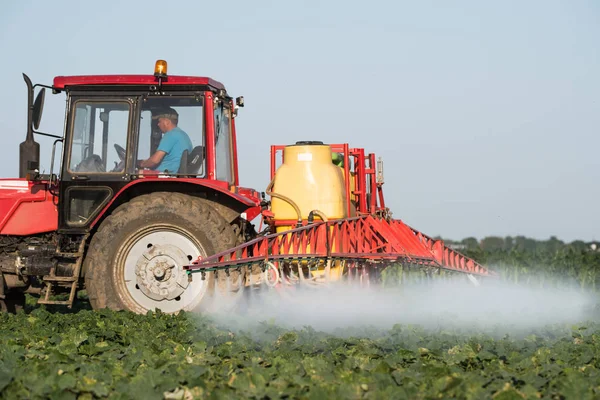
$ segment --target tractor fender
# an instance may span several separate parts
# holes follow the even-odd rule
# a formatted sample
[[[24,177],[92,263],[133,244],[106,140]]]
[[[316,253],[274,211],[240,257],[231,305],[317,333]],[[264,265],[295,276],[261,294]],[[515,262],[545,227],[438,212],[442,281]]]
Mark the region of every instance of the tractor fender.
[[[215,209],[221,215],[230,223],[236,219],[244,211],[247,215],[246,219],[251,220],[260,213],[260,199],[257,192],[250,189],[240,190],[236,193],[229,190],[229,185],[225,182],[203,179],[167,178],[144,178],[132,181],[120,190],[95,218],[90,226],[91,230],[96,226],[109,214],[120,205],[140,195],[156,192],[176,192],[204,198],[212,202]]]

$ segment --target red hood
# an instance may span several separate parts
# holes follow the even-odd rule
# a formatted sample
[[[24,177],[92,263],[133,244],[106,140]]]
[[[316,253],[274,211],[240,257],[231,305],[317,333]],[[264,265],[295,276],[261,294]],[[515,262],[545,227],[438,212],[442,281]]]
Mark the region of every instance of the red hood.
[[[22,179],[16,178],[12,179],[9,178],[5,179],[0,179],[0,234],[11,235],[29,235],[33,234],[53,231],[57,229],[58,223],[58,209],[53,200],[53,195],[49,192],[45,183],[35,183]]]

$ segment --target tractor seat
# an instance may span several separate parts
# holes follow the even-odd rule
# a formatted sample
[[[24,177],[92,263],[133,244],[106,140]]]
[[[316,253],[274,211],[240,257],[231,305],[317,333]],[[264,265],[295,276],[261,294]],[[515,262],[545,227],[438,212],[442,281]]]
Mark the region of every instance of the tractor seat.
[[[182,154],[178,174],[191,175],[195,176],[198,172],[203,161],[205,156],[204,146],[197,146],[189,153],[186,149]]]

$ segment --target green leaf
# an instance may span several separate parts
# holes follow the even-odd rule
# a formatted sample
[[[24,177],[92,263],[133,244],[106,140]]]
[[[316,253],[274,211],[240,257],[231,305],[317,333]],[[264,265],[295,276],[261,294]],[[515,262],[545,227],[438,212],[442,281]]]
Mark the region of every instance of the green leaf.
[[[9,370],[0,360],[0,392],[1,392],[10,384],[14,377],[13,371]]]
[[[69,389],[74,389],[77,385],[77,381],[75,377],[69,374],[62,374],[56,379],[56,383],[59,390],[63,391]]]

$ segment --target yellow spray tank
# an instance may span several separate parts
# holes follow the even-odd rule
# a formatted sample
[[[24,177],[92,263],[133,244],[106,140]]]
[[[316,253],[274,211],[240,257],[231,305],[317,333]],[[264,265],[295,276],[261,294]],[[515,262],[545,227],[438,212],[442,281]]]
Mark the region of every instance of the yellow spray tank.
[[[343,170],[332,163],[332,152],[330,146],[316,141],[303,141],[283,148],[283,163],[277,170],[273,180],[267,189],[267,193],[271,196],[271,209],[273,213],[277,233],[295,228],[298,222],[307,220],[312,210],[315,220],[328,220],[348,217],[345,184]],[[322,274],[325,268],[329,269],[328,275],[334,280],[340,277],[342,270],[342,266],[338,261],[328,265],[324,264],[318,267]]]
[[[320,142],[310,141],[312,142],[298,142],[293,145],[286,146],[283,151],[283,162],[276,172],[270,192],[274,194],[271,200],[271,207],[276,222],[283,221],[298,220],[298,210],[302,220],[306,220],[310,212],[314,210],[320,210],[328,219],[347,218],[346,203],[346,196],[343,171],[332,163],[331,147]],[[276,230],[279,232],[296,227],[291,225],[279,225]],[[288,199],[282,199],[282,196]]]

